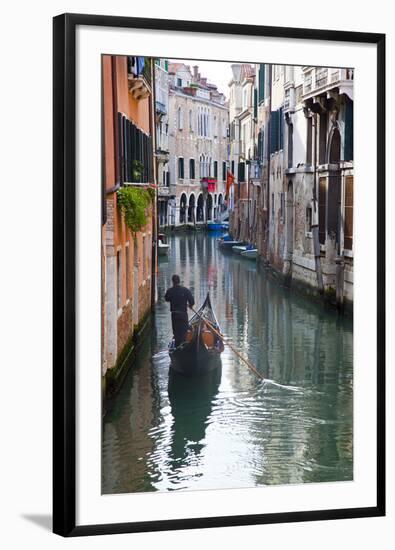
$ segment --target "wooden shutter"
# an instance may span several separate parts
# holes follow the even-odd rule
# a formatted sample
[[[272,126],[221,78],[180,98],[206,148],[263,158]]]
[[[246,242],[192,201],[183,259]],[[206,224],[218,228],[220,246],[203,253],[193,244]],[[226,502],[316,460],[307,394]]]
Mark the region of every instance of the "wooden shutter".
[[[347,98],[345,108],[345,130],[344,153],[344,160],[349,161],[353,160],[353,102]]]
[[[278,112],[279,126],[278,148],[279,150],[283,149],[283,141],[284,125],[283,108],[281,107]]]
[[[351,251],[353,247],[353,176],[345,176],[345,193],[344,216],[344,248]]]
[[[265,85],[265,66],[264,64],[260,64],[259,71],[259,102],[263,101],[265,96],[265,89],[264,91]]]
[[[242,162],[241,161],[238,165],[238,181],[241,182],[245,182],[245,164]]]
[[[319,241],[321,244],[325,244],[326,234],[326,178],[322,176],[319,180],[319,195],[318,199],[319,205]]]
[[[273,153],[278,150],[279,136],[279,112],[277,111],[272,111],[271,113],[270,124],[270,153]]]

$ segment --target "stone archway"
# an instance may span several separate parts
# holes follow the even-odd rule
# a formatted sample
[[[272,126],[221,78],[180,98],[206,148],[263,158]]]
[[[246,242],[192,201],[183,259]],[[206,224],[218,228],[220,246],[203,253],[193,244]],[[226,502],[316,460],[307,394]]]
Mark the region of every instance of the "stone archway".
[[[330,167],[328,182],[327,207],[327,236],[334,240],[335,247],[339,252],[340,240],[341,206],[341,174],[339,169],[339,165],[341,158],[341,136],[338,128],[336,125],[331,132],[328,150],[328,160]]]
[[[208,193],[207,196],[206,207],[207,215],[206,217],[207,221],[212,221],[213,215],[213,198],[211,193]]]
[[[203,193],[200,193],[198,197],[197,204],[196,217],[196,221],[199,222],[204,222],[204,202]]]
[[[195,223],[195,197],[194,193],[192,193],[189,198],[188,211],[188,223]]]
[[[187,197],[185,193],[183,193],[180,198],[180,199],[179,220],[180,224],[186,223],[186,217],[187,201]]]

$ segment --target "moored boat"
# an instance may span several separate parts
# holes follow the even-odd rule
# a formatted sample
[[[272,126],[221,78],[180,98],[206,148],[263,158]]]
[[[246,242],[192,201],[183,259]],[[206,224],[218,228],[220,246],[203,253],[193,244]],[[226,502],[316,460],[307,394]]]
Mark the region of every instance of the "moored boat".
[[[222,339],[211,329],[210,325],[214,327],[216,331],[220,332],[220,328],[211,304],[209,293],[207,293],[206,299],[200,308],[191,318],[189,322],[189,329],[186,337],[186,341],[175,347],[174,338],[169,345],[169,353],[171,360],[171,367],[178,372],[185,375],[194,376],[199,376],[217,368],[221,365],[220,355],[224,349]]]
[[[242,245],[236,245],[232,247],[232,249],[233,253],[238,254],[242,254],[242,252],[247,250],[247,247]]]
[[[220,231],[224,229],[223,224],[224,223],[216,222],[208,222],[207,225],[207,230],[210,231]]]
[[[241,255],[242,257],[248,259],[255,260],[257,257],[258,252],[257,249],[247,249],[243,251],[242,250]]]
[[[219,246],[222,250],[227,250],[231,251],[233,246],[241,246],[244,244],[243,241],[231,240],[220,239],[218,242]]]
[[[164,234],[160,233],[159,235],[158,233],[158,241],[157,245],[158,253],[159,256],[163,256],[168,255],[170,249],[170,245],[166,242],[166,238]]]

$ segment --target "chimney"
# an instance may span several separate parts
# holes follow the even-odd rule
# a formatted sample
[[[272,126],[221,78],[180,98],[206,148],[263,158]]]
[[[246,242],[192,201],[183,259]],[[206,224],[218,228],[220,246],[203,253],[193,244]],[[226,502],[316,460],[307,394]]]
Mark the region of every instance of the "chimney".
[[[194,66],[193,67],[193,73],[194,81],[196,82],[198,79],[198,66],[196,65]]]

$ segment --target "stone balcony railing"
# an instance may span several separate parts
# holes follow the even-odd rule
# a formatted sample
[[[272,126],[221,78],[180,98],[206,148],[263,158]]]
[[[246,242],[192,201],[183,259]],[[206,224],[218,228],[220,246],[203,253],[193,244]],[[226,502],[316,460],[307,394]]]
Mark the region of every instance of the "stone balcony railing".
[[[334,88],[339,88],[339,93],[347,93],[352,99],[353,77],[353,69],[337,68],[322,68],[324,67],[310,68],[305,67],[304,70],[304,81],[303,86],[302,99],[305,100],[316,95],[329,91]]]

